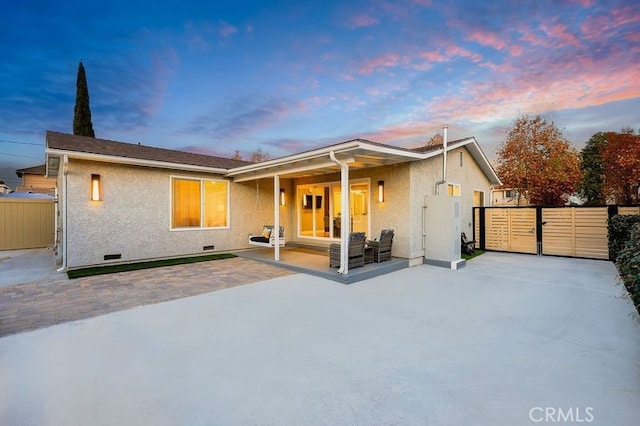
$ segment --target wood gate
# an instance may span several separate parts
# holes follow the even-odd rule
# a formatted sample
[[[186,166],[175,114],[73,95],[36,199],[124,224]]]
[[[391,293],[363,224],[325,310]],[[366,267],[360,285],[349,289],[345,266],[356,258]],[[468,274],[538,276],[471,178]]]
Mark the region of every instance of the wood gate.
[[[54,199],[32,199],[0,197],[0,250],[6,250],[36,248],[46,247],[54,242]]]
[[[609,259],[608,246],[608,218],[617,214],[640,214],[640,206],[609,206],[605,207],[474,207],[474,238],[477,248],[488,250],[600,259]]]
[[[542,208],[542,254],[601,259],[608,259],[608,207],[587,207],[583,208],[569,207],[561,208]]]
[[[486,250],[504,251],[537,254],[536,233],[536,212],[535,208],[489,208],[484,210],[484,245]],[[479,241],[479,238],[474,237],[475,241]],[[481,220],[477,221],[482,224]]]

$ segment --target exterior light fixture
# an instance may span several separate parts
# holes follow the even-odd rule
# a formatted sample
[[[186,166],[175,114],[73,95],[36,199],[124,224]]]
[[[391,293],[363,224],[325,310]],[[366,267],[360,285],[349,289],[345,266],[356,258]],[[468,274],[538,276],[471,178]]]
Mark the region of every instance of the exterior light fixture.
[[[379,203],[383,203],[384,201],[384,181],[380,180],[379,182],[378,180],[378,201]]]
[[[101,201],[101,192],[100,175],[98,174],[92,174],[91,177],[91,193],[90,197],[91,201]]]
[[[280,191],[280,205],[283,206],[285,205],[285,189],[281,188]]]

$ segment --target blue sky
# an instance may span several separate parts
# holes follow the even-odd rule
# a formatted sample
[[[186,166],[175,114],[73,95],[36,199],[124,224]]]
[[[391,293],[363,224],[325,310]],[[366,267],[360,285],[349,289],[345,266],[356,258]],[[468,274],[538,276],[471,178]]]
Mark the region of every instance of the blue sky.
[[[44,136],[46,129],[71,133],[78,61],[83,60],[86,70],[96,137],[226,156],[238,149],[245,158],[258,147],[275,157],[359,137],[405,147],[421,146],[447,123],[451,139],[474,136],[491,159],[513,120],[523,113],[542,114],[555,121],[579,150],[594,132],[640,126],[640,2],[628,0],[502,1],[377,0],[371,1],[245,1],[223,2],[181,1],[24,1],[4,4],[0,44],[0,180],[15,177],[8,169],[42,164],[44,160]]]

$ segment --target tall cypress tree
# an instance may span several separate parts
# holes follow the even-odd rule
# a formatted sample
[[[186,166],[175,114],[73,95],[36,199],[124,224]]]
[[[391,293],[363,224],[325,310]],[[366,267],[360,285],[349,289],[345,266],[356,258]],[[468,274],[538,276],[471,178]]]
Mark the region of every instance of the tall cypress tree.
[[[73,134],[82,136],[95,137],[91,119],[91,115],[89,99],[89,95],[85,71],[82,61],[80,61],[77,74],[76,93],[76,99],[74,112],[73,129]]]

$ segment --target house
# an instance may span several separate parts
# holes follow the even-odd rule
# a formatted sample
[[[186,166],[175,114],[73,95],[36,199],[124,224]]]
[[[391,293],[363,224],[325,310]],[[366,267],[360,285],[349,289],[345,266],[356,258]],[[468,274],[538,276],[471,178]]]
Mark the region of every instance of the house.
[[[21,184],[16,188],[16,192],[24,192],[54,195],[56,180],[45,176],[46,170],[45,164],[16,170],[16,174],[21,180]]]
[[[491,191],[492,206],[506,207],[515,206],[529,206],[531,205],[526,194],[522,194],[515,189],[503,186],[504,185],[499,185],[492,188]]]
[[[431,234],[424,231],[430,223],[441,229],[437,209],[428,207],[437,199],[455,200],[455,205],[441,217],[456,217],[460,228],[447,234],[445,239],[459,247],[459,230],[472,235],[472,208],[489,204],[490,187],[501,183],[474,137],[467,138],[426,149],[408,149],[357,139],[254,164],[230,159],[52,132],[46,132],[46,175],[57,180],[59,216],[57,238],[58,254],[63,270],[103,264],[185,256],[247,248],[248,235],[261,230],[263,223],[284,226],[287,241],[323,245],[338,241],[345,247],[349,232],[362,231],[371,239],[383,229],[394,229],[393,256],[407,259],[411,265],[423,263],[427,248],[433,246],[438,228]],[[278,261],[280,247],[275,243],[274,258]],[[349,273],[344,264],[338,272]]]

